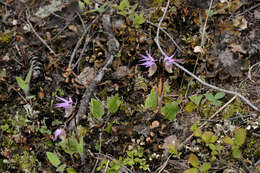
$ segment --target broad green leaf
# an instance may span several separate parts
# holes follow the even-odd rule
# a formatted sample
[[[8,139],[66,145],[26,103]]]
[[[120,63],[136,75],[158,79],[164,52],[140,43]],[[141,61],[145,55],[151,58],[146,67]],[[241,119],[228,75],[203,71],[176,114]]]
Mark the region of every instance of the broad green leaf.
[[[189,97],[189,98],[192,102],[198,106],[199,105],[201,100],[203,96],[204,95],[193,95]]]
[[[234,143],[232,139],[228,136],[224,136],[226,137],[222,138],[222,141],[227,144],[232,145],[234,145]]]
[[[113,113],[117,112],[118,109],[121,103],[120,99],[117,93],[116,95],[108,99],[107,104],[107,105],[109,112]]]
[[[241,146],[243,145],[246,139],[246,130],[242,128],[240,128],[236,130],[235,131],[234,141],[236,145]]]
[[[67,173],[77,173],[77,171],[73,168],[68,168],[66,169]]]
[[[151,92],[147,97],[145,101],[144,109],[152,108],[155,109],[157,108],[157,104],[156,93],[155,89],[152,89]]]
[[[200,163],[199,164],[199,160],[197,156],[191,153],[189,156],[188,160],[189,162],[192,166],[197,168],[198,167]]]
[[[208,131],[207,131],[205,132],[204,132],[202,136],[202,140],[207,144],[209,144],[211,141],[211,137],[212,139],[213,133]]]
[[[225,93],[223,92],[219,92],[215,95],[215,99],[220,99],[224,97],[225,95]]]
[[[29,85],[32,73],[32,66],[31,66],[28,73],[27,74],[25,80],[25,82],[28,86]]]
[[[69,154],[73,154],[77,152],[78,150],[78,145],[77,140],[73,137],[69,137],[71,138],[68,138],[64,141],[66,142],[61,143],[61,146],[64,151]]]
[[[207,94],[204,94],[207,100],[212,102],[216,101],[215,97],[210,93],[205,93]]]
[[[197,173],[198,172],[197,168],[192,168],[185,170],[184,173]]]
[[[241,150],[240,152],[239,147],[233,147],[232,150],[232,156],[237,159],[240,159],[241,157]]]
[[[57,172],[64,172],[64,168],[65,169],[67,165],[65,164],[63,164],[57,168],[56,171]]]
[[[90,104],[90,110],[92,115],[97,119],[101,118],[104,114],[104,108],[102,104],[97,100],[92,98]]]
[[[211,167],[211,164],[208,162],[203,163],[200,167],[201,168],[199,168],[201,173],[208,173],[208,171]]]
[[[161,110],[161,112],[165,117],[167,119],[170,121],[174,121],[178,112],[178,103],[176,102],[169,102],[171,103],[167,103]]]
[[[57,153],[47,152],[46,153],[47,157],[50,162],[53,166],[58,167],[58,166],[60,163],[60,161],[57,155],[55,154]]]
[[[23,90],[26,96],[28,94],[29,88],[29,87],[24,80],[20,77],[16,77],[16,80],[20,88],[23,89]]]

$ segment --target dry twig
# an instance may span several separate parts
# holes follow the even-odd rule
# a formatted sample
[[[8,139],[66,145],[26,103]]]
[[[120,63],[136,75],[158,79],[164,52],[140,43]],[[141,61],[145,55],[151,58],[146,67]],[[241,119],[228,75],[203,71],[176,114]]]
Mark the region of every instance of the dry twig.
[[[39,39],[49,50],[53,55],[54,53],[54,56],[58,56],[57,55],[46,42],[45,40],[41,38],[41,37],[35,30],[30,21],[30,17],[29,10],[27,10],[26,13],[27,24],[28,24],[33,32]]]

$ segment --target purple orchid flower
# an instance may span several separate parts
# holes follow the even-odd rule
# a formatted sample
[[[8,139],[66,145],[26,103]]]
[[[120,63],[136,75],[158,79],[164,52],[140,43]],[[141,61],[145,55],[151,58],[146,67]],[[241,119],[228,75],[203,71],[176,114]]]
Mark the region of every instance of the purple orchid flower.
[[[166,71],[170,73],[174,72],[172,70],[173,62],[183,63],[183,59],[176,59],[172,58],[176,55],[177,50],[173,55],[169,57],[170,56],[164,55],[164,59],[163,63]]]
[[[58,96],[56,97],[64,102],[62,103],[55,104],[55,108],[64,108],[65,110],[65,117],[69,117],[73,111],[74,106],[73,105],[73,101],[71,97],[69,95],[68,99],[69,97],[69,100],[63,99],[65,98],[59,97]]]
[[[57,104],[56,103],[55,107],[58,108],[62,107],[66,109],[67,108],[72,107],[73,102],[71,97],[69,95],[69,100],[67,100],[61,97],[57,96],[56,95],[57,98],[65,102]]]
[[[66,133],[64,129],[65,128],[58,128],[60,129],[56,129],[54,133],[54,137],[53,141],[56,141],[58,137],[62,140],[63,143],[66,137]]]
[[[144,63],[138,65],[142,65],[146,67],[149,67],[149,75],[148,75],[149,77],[153,75],[156,71],[157,70],[157,66],[155,62],[157,61],[155,60],[154,60],[152,56],[148,53],[147,52],[147,56],[141,55],[143,54],[139,55],[144,59],[139,60]]]

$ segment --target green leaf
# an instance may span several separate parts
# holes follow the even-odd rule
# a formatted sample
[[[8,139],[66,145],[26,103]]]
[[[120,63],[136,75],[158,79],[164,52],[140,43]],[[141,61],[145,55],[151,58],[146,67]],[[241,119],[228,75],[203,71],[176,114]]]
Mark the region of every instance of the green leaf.
[[[241,146],[243,145],[246,139],[246,130],[242,128],[240,128],[236,130],[235,131],[234,141],[236,145]]]
[[[192,168],[185,170],[184,173],[197,173],[198,172],[197,168]]]
[[[207,131],[205,132],[204,132],[202,136],[202,140],[207,144],[209,144],[211,141],[211,137],[212,139],[213,133],[208,131]]]
[[[207,100],[212,102],[216,101],[215,97],[210,93],[205,93],[207,94],[204,94]]]
[[[178,103],[176,102],[170,102],[172,103],[167,103],[161,110],[161,112],[165,117],[167,119],[170,121],[174,121],[178,112]]]
[[[46,153],[47,157],[51,164],[56,167],[60,164],[60,161],[57,155],[55,154],[57,153],[47,152]]]
[[[29,85],[32,73],[32,70],[33,66],[31,66],[28,73],[27,74],[25,79],[25,83],[28,85]]]
[[[219,100],[220,99],[224,97],[225,95],[225,93],[223,92],[219,92],[215,95],[215,99]]]
[[[110,133],[112,129],[113,124],[119,124],[117,120],[113,120],[107,127],[105,130],[107,133]]]
[[[199,160],[197,156],[191,153],[189,156],[188,160],[189,162],[192,166],[197,168],[199,165]]]
[[[240,152],[239,147],[233,147],[232,150],[232,156],[237,159],[240,159],[241,157],[241,150]]]
[[[16,77],[16,80],[20,88],[23,89],[23,90],[26,96],[28,94],[29,88],[29,87],[24,80],[20,77]]]
[[[206,162],[202,164],[199,169],[200,169],[200,172],[204,173],[208,173],[208,171],[211,167],[211,164],[208,162]]]
[[[105,10],[105,6],[106,8],[107,4],[105,4],[100,7],[99,8],[87,11],[86,13],[96,13],[94,12],[103,13]]]
[[[151,92],[147,97],[145,101],[144,109],[152,108],[155,109],[157,108],[157,104],[156,93],[155,89],[152,89]]]
[[[73,168],[68,168],[66,169],[67,173],[77,173],[77,171]]]
[[[79,0],[78,3],[80,10],[84,10],[85,8],[85,3],[84,3]]]
[[[117,93],[116,95],[111,98],[108,99],[107,104],[107,105],[109,112],[113,113],[117,112],[118,109],[121,103],[120,99]]]
[[[87,6],[92,4],[92,2],[88,0],[83,0],[84,2]]]
[[[198,106],[199,105],[201,100],[203,96],[204,95],[193,95],[189,97],[189,98],[192,102]]]
[[[228,136],[224,136],[226,137],[222,138],[222,141],[227,144],[232,145],[234,145],[234,143],[232,139]]]
[[[57,168],[56,171],[57,172],[64,172],[64,168],[65,169],[67,165],[65,164],[63,164]]]
[[[104,114],[104,108],[102,104],[97,100],[92,98],[90,104],[90,110],[93,116],[97,119],[101,118]]]
[[[119,10],[122,11],[129,10],[130,7],[129,2],[128,0],[122,0],[119,6],[118,7]]]
[[[142,23],[143,24],[145,21],[145,17],[144,19],[142,12],[139,16],[136,12],[133,20],[133,22],[134,26],[138,29]]]

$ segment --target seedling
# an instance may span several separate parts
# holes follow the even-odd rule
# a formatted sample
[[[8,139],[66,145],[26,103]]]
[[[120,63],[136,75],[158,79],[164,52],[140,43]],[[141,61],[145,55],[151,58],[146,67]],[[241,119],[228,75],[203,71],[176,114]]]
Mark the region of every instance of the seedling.
[[[32,94],[31,97],[29,93],[30,87],[30,82],[32,74],[32,66],[31,66],[28,73],[27,74],[25,80],[24,80],[20,77],[16,77],[16,80],[19,86],[23,91],[27,99],[35,98],[34,97]]]

